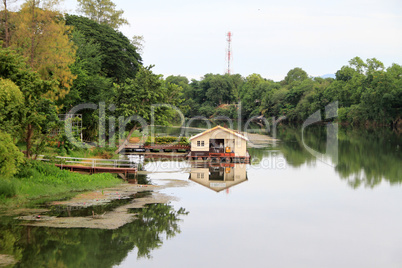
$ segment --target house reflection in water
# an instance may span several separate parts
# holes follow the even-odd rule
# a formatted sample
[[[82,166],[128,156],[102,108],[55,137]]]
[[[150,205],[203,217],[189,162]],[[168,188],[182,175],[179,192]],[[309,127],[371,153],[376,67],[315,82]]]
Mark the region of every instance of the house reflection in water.
[[[217,192],[227,189],[248,180],[247,177],[246,164],[238,163],[240,164],[228,163],[215,164],[207,163],[199,163],[192,167],[189,179],[206,187]]]

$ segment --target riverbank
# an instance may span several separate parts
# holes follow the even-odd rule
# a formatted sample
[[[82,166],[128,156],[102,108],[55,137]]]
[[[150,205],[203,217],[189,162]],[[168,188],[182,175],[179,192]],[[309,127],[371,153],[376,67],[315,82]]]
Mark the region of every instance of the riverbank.
[[[31,160],[26,162],[23,166],[20,167],[20,171],[12,178],[0,178],[0,210],[28,206],[32,203],[39,203],[45,200],[53,200],[70,197],[79,192],[115,186],[121,183],[121,179],[114,175],[106,173],[88,175],[62,170],[49,163]]]
[[[132,213],[131,211],[144,208],[147,204],[165,204],[176,199],[175,197],[165,194],[159,192],[160,190],[173,187],[185,187],[189,182],[177,180],[170,180],[163,185],[143,185],[122,183],[113,187],[79,194],[69,200],[61,201],[54,201],[49,203],[49,207],[57,207],[59,211],[81,211],[82,216],[61,217],[52,214],[52,209],[46,209],[17,210],[13,215],[19,215],[24,214],[24,216],[16,217],[21,220],[23,225],[59,228],[79,228],[102,229],[116,229],[132,221],[136,218],[136,213]],[[109,210],[107,209],[102,213],[95,213],[97,207],[106,207],[115,202],[124,202]]]

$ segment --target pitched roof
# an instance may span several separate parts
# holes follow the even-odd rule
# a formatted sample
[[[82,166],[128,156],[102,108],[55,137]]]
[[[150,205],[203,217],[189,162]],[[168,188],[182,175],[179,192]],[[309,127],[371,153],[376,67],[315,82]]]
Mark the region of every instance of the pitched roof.
[[[216,126],[203,132],[196,135],[190,138],[189,140],[192,140],[199,137],[214,131],[217,130],[222,130],[229,133],[234,135],[238,137],[247,141],[249,140],[248,138],[243,135],[240,134],[230,129],[222,127],[219,125],[217,126]]]
[[[220,189],[216,189],[220,187],[211,187],[209,183],[209,186],[201,183],[200,181],[193,179],[191,179],[191,173],[189,179],[189,180],[193,181],[216,192],[222,192],[220,191],[225,190],[237,185],[246,181],[248,181],[247,175],[246,178],[243,180],[237,181],[230,185],[224,187]]]

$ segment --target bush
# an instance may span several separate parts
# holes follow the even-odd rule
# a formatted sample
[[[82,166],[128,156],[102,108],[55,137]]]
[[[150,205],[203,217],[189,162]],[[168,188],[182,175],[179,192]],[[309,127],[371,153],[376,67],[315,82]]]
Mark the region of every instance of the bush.
[[[19,164],[23,163],[23,155],[16,146],[13,142],[11,136],[6,133],[0,132],[0,175],[5,177],[9,177],[17,173]]]
[[[348,115],[350,108],[348,107],[342,107],[338,109],[338,120],[341,122],[347,122],[348,120]]]
[[[171,144],[177,144],[177,143],[181,145],[188,145],[190,144],[189,140],[185,137],[181,137],[180,139],[177,137],[170,136],[156,137],[153,138],[149,136],[146,141],[145,144],[145,145],[149,145],[153,142],[156,144],[162,145]]]
[[[176,143],[178,139],[177,137],[167,136],[163,136],[165,137],[157,137],[155,138],[155,142],[158,144],[169,144]]]
[[[180,145],[183,145],[190,146],[190,142],[188,138],[186,137],[181,137],[180,142],[179,140]]]

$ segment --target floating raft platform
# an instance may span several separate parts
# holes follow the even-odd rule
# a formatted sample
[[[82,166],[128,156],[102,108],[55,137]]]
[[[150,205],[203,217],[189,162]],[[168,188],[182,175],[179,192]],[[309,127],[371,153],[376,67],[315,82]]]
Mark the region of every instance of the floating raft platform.
[[[247,151],[246,156],[236,156],[235,153],[223,153],[225,152],[220,153],[204,152],[206,153],[196,152],[190,152],[187,156],[188,159],[192,160],[196,160],[213,161],[221,163],[250,163],[250,156],[248,152]]]

